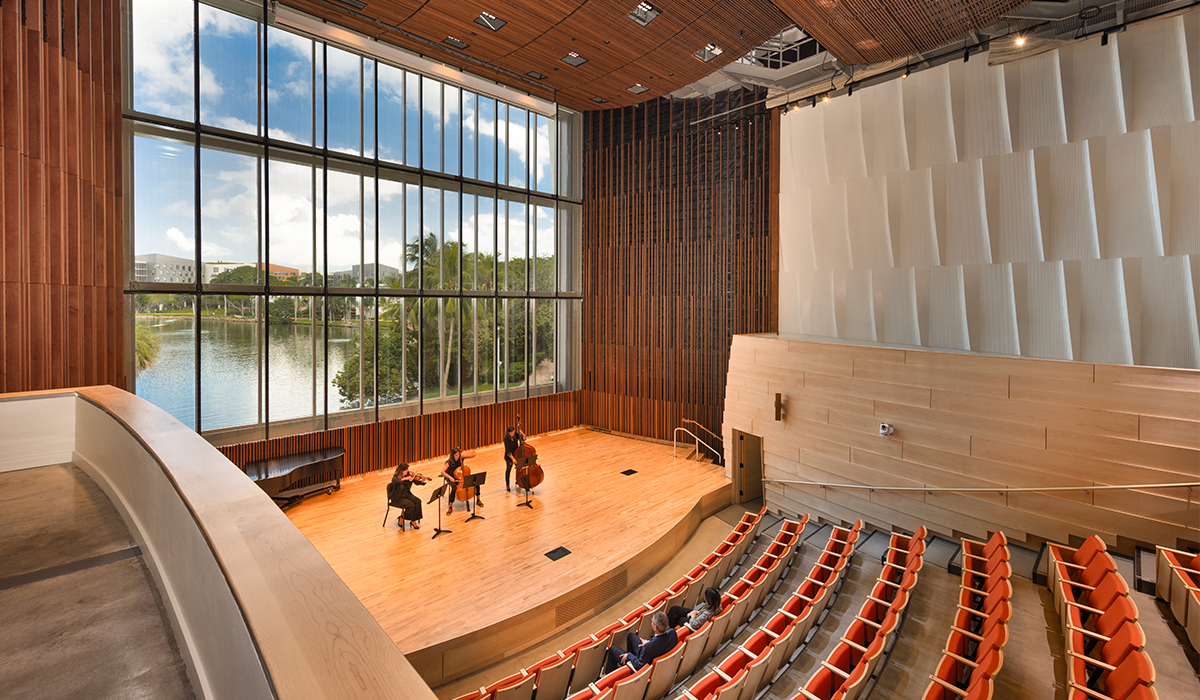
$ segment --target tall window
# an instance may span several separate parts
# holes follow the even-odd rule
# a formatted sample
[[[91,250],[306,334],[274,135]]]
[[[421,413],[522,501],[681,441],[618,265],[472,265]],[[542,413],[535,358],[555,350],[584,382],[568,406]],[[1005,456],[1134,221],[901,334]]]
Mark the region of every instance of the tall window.
[[[217,442],[241,441],[574,389],[578,387],[579,202],[557,185],[576,180],[579,169],[556,146],[577,139],[579,116],[564,109],[547,115],[389,63],[193,0],[131,0],[126,111],[132,189],[127,220],[133,246],[125,285],[136,392]]]

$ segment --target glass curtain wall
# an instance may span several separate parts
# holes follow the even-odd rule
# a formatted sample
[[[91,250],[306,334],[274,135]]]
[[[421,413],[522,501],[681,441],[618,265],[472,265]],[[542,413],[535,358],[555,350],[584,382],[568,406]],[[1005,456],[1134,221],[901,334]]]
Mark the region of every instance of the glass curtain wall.
[[[127,299],[132,369],[137,393],[218,442],[233,442],[475,405],[577,388],[579,291],[579,205],[576,188],[562,185],[577,178],[578,162],[558,149],[578,139],[579,118],[565,109],[548,116],[275,26],[194,0],[130,0],[125,107],[129,171]]]

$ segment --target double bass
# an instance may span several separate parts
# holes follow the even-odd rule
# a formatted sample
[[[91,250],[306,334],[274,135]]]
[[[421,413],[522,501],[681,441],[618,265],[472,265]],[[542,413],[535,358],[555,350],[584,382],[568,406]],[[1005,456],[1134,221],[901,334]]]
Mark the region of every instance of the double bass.
[[[542,467],[536,463],[536,448],[526,443],[522,430],[522,419],[518,413],[517,418],[516,436],[518,441],[518,447],[513,453],[514,460],[519,462],[523,459],[527,459],[526,465],[518,468],[517,473],[517,483],[520,488],[530,491],[544,481],[544,473]]]

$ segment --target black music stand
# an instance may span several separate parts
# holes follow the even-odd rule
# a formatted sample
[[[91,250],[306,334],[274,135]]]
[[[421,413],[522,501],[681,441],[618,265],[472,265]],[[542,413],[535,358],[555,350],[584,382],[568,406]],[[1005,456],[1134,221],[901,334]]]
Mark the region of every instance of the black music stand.
[[[487,472],[476,472],[464,476],[462,486],[463,489],[477,488],[475,497],[468,499],[470,501],[471,513],[466,522],[476,519],[485,519],[484,516],[479,516],[476,511],[475,504],[478,500],[478,489],[485,483]]]
[[[520,469],[525,468],[536,463],[537,456],[535,455],[519,458],[515,465],[518,471],[518,487],[521,488],[519,479]],[[525,489],[526,493],[526,500],[517,504],[518,507],[524,506],[533,509],[533,507],[529,499],[530,493],[531,493],[530,489]]]
[[[442,522],[441,499],[448,484],[444,483],[436,488],[428,500],[427,504],[432,504],[435,500],[438,501],[437,509],[438,513],[438,524],[431,539],[435,538],[440,534],[453,532],[452,531],[441,527]]]

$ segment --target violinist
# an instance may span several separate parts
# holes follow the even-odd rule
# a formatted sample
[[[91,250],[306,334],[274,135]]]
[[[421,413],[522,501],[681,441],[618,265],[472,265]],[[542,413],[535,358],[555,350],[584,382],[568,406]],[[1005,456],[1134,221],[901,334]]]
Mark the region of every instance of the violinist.
[[[517,428],[510,426],[506,430],[504,441],[505,451],[504,456],[506,464],[505,478],[506,484],[506,491],[510,491],[511,481],[511,473],[515,463],[513,453],[517,451],[525,438],[522,432]]]
[[[474,451],[465,454],[459,447],[454,447],[451,452],[441,475],[445,481],[446,487],[449,493],[447,514],[452,514],[455,500],[455,492],[459,485],[456,471],[463,466],[465,459],[474,456]],[[476,491],[476,507],[483,507],[483,503],[479,497],[478,491]]]
[[[413,529],[420,529],[420,521],[422,517],[422,507],[421,500],[411,493],[412,486],[426,484],[428,479],[412,471],[407,463],[402,463],[397,468],[387,488],[390,504],[402,508],[402,513],[398,520],[398,524],[402,526],[405,519],[409,520]]]

